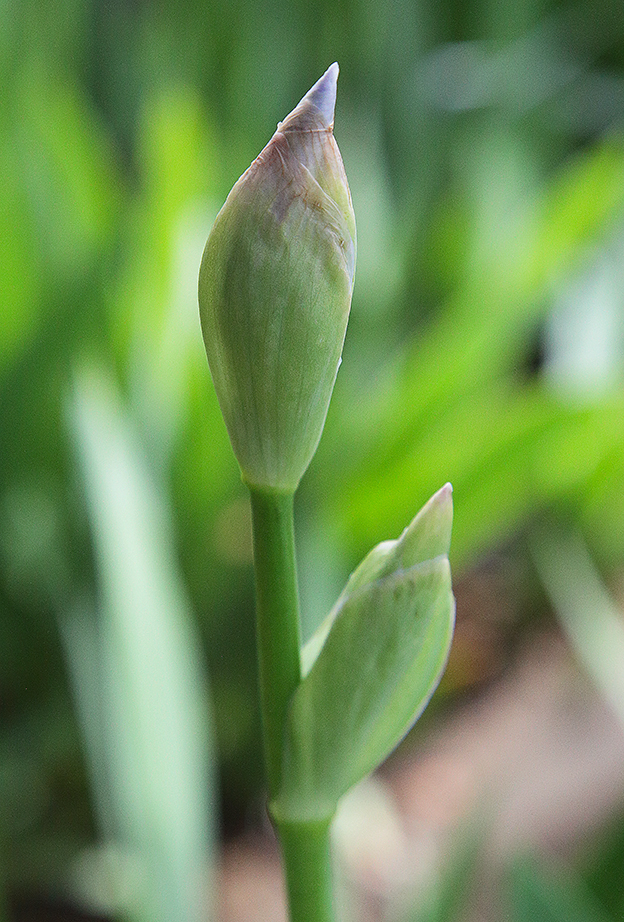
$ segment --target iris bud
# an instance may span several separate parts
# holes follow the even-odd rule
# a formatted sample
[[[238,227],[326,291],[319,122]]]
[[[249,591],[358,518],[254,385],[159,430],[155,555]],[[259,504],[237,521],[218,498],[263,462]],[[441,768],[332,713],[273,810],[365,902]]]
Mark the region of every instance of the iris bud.
[[[318,445],[337,373],[349,315],[355,267],[356,235],[354,214],[342,159],[333,132],[338,65],[334,63],[279,126],[269,143],[234,186],[217,217],[205,247],[199,276],[199,302],[203,337],[213,380],[230,438],[245,481],[252,487],[284,491],[295,490]]]

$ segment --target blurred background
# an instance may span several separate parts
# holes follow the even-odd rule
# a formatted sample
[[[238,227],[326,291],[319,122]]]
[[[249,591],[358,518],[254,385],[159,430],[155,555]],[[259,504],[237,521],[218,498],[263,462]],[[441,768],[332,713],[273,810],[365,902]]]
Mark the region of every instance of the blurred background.
[[[0,4],[0,857],[1,922],[95,920],[259,922],[284,919],[276,852],[264,816],[253,638],[253,588],[248,505],[213,392],[199,332],[195,280],[206,235],[229,189],[308,88],[335,59],[341,66],[335,131],[349,176],[358,224],[358,267],[349,332],[325,434],[297,498],[304,635],[321,620],[361,557],[378,541],[397,536],[432,492],[449,479],[454,485],[455,523],[451,557],[458,605],[457,633],[445,679],[424,717],[385,768],[346,802],[335,829],[344,917],[349,920],[606,922],[624,918],[624,14],[621,0],[375,0],[222,1],[188,0],[4,0]]]

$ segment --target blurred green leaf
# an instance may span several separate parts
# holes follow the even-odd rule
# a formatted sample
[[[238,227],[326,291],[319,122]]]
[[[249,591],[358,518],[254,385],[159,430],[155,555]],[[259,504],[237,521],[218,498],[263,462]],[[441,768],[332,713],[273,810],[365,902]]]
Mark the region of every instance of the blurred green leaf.
[[[532,548],[536,567],[577,658],[583,664],[617,717],[624,727],[624,617],[598,573],[581,536],[553,525],[537,529],[533,535]]]
[[[30,197],[38,235],[37,245],[46,259],[47,271],[55,277],[89,272],[99,250],[111,242],[122,199],[123,184],[110,139],[80,86],[61,73],[47,70],[39,62],[22,73],[18,89],[20,116],[16,140],[23,162],[23,178]]]
[[[188,410],[188,378],[199,367],[205,372],[205,359],[201,343],[197,303],[197,274],[204,243],[218,207],[215,196],[220,171],[217,138],[195,90],[189,86],[173,86],[149,97],[144,107],[137,144],[142,184],[125,216],[124,259],[110,302],[113,333],[128,362],[130,390],[135,416],[151,443],[151,453],[165,467],[169,462]]]
[[[0,313],[0,373],[4,372],[5,368],[33,334],[39,315],[39,305],[43,284],[40,255],[38,251],[34,222],[30,213],[20,173],[20,164],[11,135],[3,131],[0,135],[0,174],[2,178],[0,185],[0,303],[4,306]]]
[[[553,866],[533,858],[526,858],[515,862],[510,873],[510,918],[515,922],[609,922],[609,917],[593,896],[581,878],[572,871],[561,866]]]
[[[441,475],[453,480],[456,499],[453,558],[458,567],[465,566],[494,541],[506,540],[534,514],[554,502],[581,494],[603,464],[603,459],[624,450],[624,402],[618,394],[590,407],[563,403],[541,385],[532,383],[519,388],[503,383],[485,386],[456,404],[441,408],[436,420],[432,420],[396,460],[387,463],[383,474],[359,479],[362,492],[353,492],[337,523],[342,538],[347,509],[354,515],[344,541],[358,539],[358,549],[367,536],[376,536],[380,516],[394,528],[400,520],[401,512],[417,493],[429,491]]]
[[[621,885],[622,879],[622,867],[624,867],[624,816],[620,807],[615,817],[609,823],[590,859],[587,874],[587,880],[593,891],[615,919],[624,918],[624,892]]]
[[[348,464],[345,489],[328,505],[328,517],[338,521],[342,539],[357,534],[361,547],[375,539],[374,524],[382,518],[395,524],[398,510],[412,503],[415,487],[424,494],[431,489],[431,476],[452,478],[457,490],[467,464],[487,475],[490,456],[503,448],[507,432],[512,426],[524,427],[526,409],[539,403],[531,391],[526,399],[514,375],[525,359],[526,340],[547,311],[549,288],[578,260],[624,208],[624,151],[619,143],[606,142],[571,163],[554,184],[546,188],[533,206],[531,218],[520,221],[511,254],[492,252],[487,266],[459,291],[425,335],[420,333],[383,374],[382,386],[360,396],[356,414],[352,407],[330,427],[331,438],[341,440],[340,464]],[[514,403],[505,407],[500,434],[491,426],[491,413],[499,408],[501,391]],[[481,458],[475,457],[478,448],[471,435],[473,426],[483,427],[484,439]],[[436,444],[435,458],[426,454]]]
[[[409,909],[402,917],[405,922],[452,922],[456,919],[460,918],[468,895],[474,886],[484,843],[484,829],[472,820],[461,828],[457,837],[431,885],[423,893],[421,888]]]
[[[126,907],[134,918],[167,922],[196,922],[205,917],[211,838],[214,834],[207,697],[198,643],[174,558],[165,495],[146,465],[129,419],[124,415],[111,383],[101,374],[83,371],[78,377],[70,408],[75,442],[86,485],[101,592],[101,614],[94,623],[69,621],[65,629],[78,702],[93,762],[103,758],[92,780],[106,792],[106,773],[109,777],[110,828],[138,865],[142,882],[134,904]]]

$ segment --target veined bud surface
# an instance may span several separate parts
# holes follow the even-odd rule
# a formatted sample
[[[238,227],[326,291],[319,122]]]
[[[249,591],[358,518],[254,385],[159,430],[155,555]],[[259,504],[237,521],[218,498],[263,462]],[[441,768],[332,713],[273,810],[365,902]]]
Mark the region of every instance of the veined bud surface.
[[[333,135],[338,64],[333,64],[279,126],[269,143],[234,186],[217,217],[204,251],[199,275],[199,302],[203,337],[213,380],[230,438],[244,478],[250,486],[283,491],[294,490],[311,461],[322,432],[339,364],[349,315],[355,268],[356,244],[355,219],[342,159]]]

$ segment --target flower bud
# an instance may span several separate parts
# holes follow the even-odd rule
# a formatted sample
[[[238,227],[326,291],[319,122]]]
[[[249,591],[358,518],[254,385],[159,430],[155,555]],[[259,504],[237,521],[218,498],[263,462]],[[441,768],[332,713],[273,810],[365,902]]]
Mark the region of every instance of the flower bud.
[[[235,185],[217,217],[204,251],[199,278],[199,302],[203,336],[213,380],[234,450],[246,482],[255,487],[286,491],[295,490],[318,445],[337,373],[349,314],[355,266],[355,220],[341,156],[333,135],[333,125],[338,65],[334,63],[279,126],[272,139]]]
[[[332,611],[302,650],[303,677],[291,696],[285,721],[283,759],[279,791],[270,804],[270,813],[278,825],[330,820],[341,797],[388,756],[421,714],[443,674],[452,639],[455,613],[448,556],[453,516],[451,484],[447,484],[431,498],[397,540],[383,542],[370,552],[352,574]]]

